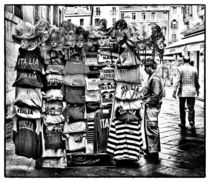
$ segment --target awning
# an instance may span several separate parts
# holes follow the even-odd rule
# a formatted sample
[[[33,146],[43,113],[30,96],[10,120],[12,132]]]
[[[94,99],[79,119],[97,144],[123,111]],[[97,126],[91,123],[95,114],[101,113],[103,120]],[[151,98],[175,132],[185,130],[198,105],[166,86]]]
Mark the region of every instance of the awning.
[[[185,50],[190,51],[198,51],[203,47],[204,41],[204,34],[199,34],[201,35],[197,35],[192,37],[186,38],[174,43],[175,44],[170,45],[165,48],[165,54],[163,55],[168,55],[173,54],[180,53]]]

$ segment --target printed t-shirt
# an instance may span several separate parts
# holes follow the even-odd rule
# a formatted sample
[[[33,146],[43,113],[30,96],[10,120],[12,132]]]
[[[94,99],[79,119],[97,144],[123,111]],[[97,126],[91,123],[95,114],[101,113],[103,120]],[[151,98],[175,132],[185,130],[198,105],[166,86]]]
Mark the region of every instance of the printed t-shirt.
[[[20,48],[19,49],[19,55],[17,59],[16,66],[15,64],[15,69],[19,71],[37,71],[41,73],[43,73],[44,67],[43,58],[42,60],[40,53],[40,49],[38,47],[33,50],[31,50],[31,51]]]
[[[17,77],[14,83],[13,82],[13,87],[17,87],[16,86],[21,87],[25,87],[42,88],[43,86],[43,82],[42,84],[43,80],[42,75],[40,72],[32,71],[34,72],[29,72],[17,71]]]
[[[24,104],[25,105],[31,107],[41,108],[42,106],[42,94],[41,89],[37,88],[32,88],[34,89],[28,88],[16,87],[16,94],[15,98],[14,105],[18,105],[20,106]]]
[[[38,120],[28,119],[21,118],[17,116],[15,116],[13,120],[13,140],[15,147],[15,154],[18,155],[30,158],[37,159],[42,156],[42,149],[41,130],[41,121],[39,118]]]

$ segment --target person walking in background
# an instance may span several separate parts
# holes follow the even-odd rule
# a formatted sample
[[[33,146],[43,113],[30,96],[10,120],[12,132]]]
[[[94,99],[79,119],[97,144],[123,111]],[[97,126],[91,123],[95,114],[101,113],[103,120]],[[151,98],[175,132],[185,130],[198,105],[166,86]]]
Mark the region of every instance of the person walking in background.
[[[157,64],[154,59],[147,59],[144,65],[145,72],[149,75],[148,80],[145,86],[142,91],[143,95],[142,99],[145,104],[144,117],[144,121],[145,137],[146,145],[147,147],[145,151],[146,153],[146,157],[152,161],[158,161],[159,157],[159,153],[161,149],[160,146],[160,138],[158,122],[158,115],[159,115],[162,103],[162,99],[164,92],[164,88],[162,80],[160,75],[157,71]]]
[[[187,102],[188,112],[188,120],[191,127],[191,131],[195,133],[195,109],[194,111],[195,99],[196,95],[199,95],[199,89],[200,87],[198,81],[198,76],[197,69],[194,67],[190,65],[190,59],[187,55],[183,57],[184,64],[179,67],[178,70],[177,79],[173,93],[173,98],[177,98],[177,94],[179,98],[179,102],[180,118],[181,122],[182,123],[178,124],[181,129],[186,129],[186,117],[185,102]]]

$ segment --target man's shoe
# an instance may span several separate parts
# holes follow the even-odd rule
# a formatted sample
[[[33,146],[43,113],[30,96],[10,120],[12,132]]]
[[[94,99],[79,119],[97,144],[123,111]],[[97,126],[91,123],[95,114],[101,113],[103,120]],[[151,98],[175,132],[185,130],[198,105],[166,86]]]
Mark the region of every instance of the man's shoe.
[[[194,122],[190,121],[192,122],[189,122],[189,123],[191,127],[194,126]]]
[[[191,127],[191,131],[194,135],[196,132],[196,130],[194,125],[192,125]]]
[[[178,124],[178,126],[182,129],[186,129],[186,126],[183,124]]]
[[[159,163],[159,153],[147,153],[147,155],[145,157],[148,162],[155,163]]]

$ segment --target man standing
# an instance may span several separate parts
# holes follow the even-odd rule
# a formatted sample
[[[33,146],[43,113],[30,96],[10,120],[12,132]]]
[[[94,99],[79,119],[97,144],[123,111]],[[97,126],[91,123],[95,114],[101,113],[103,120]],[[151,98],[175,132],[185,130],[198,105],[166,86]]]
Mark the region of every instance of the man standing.
[[[179,102],[180,118],[181,122],[178,126],[182,129],[186,129],[186,125],[185,127],[186,121],[185,119],[186,115],[185,108],[185,104],[187,101],[188,113],[188,120],[191,127],[191,131],[194,132],[195,132],[195,109],[194,111],[195,99],[196,95],[199,95],[199,89],[200,87],[198,81],[198,76],[197,69],[194,67],[190,65],[190,58],[187,56],[186,55],[183,59],[184,63],[183,65],[179,67],[178,71],[177,80],[173,94],[173,96],[175,99],[178,94],[179,98]]]
[[[163,83],[159,74],[156,70],[157,68],[157,64],[154,59],[147,59],[144,65],[145,68],[145,72],[149,75],[148,80],[145,87],[143,89],[143,96],[142,100],[145,102],[144,121],[145,136],[147,149],[146,148],[146,153],[148,157],[148,159],[152,159],[153,161],[158,160],[159,156],[160,148],[160,137],[158,123],[158,115],[159,115],[162,103],[162,99],[164,92],[164,88]]]

